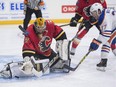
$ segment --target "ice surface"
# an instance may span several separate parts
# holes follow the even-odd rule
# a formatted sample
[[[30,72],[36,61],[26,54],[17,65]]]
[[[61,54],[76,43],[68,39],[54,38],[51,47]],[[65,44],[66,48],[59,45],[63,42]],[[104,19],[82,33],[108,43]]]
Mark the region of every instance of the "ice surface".
[[[77,69],[75,72],[71,72],[67,74],[58,73],[52,74],[38,78],[34,77],[28,78],[22,78],[16,79],[18,78],[10,79],[6,79],[0,78],[0,87],[115,87],[116,85],[116,56],[114,56],[112,52],[110,52],[108,61],[108,65],[106,69],[106,72],[97,71],[96,69],[96,65],[100,60],[100,47],[97,51],[93,52],[90,53],[87,57]],[[23,41],[23,37],[21,32],[18,28],[18,25],[0,25],[0,69],[2,69],[4,64],[8,62],[14,61],[18,61],[22,60],[21,53]],[[99,33],[97,29],[94,26],[89,32],[82,40],[76,51],[76,54],[72,59],[73,64],[78,64],[78,63],[88,51],[89,45],[93,38],[97,37]],[[77,27],[73,28],[68,26],[64,26],[66,27],[62,27],[66,32],[68,39],[72,39],[76,33],[77,29]],[[55,42],[53,39],[52,48],[55,49]]]

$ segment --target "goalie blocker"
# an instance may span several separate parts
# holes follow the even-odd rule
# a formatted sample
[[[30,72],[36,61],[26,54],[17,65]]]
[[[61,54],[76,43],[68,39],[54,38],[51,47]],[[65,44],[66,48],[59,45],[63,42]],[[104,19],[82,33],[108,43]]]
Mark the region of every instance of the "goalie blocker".
[[[0,71],[0,76],[6,78],[13,78],[15,77],[20,78],[18,77],[35,76],[40,77],[40,76],[49,74],[51,72],[69,72],[69,69],[63,68],[65,64],[66,65],[70,66],[70,60],[71,62],[69,52],[70,44],[71,42],[67,40],[62,40],[64,41],[57,41],[56,46],[56,50],[58,54],[50,60],[49,59],[35,60],[35,58],[33,56],[31,57],[26,56],[24,59],[24,61],[14,62],[9,63],[5,65],[4,69]]]

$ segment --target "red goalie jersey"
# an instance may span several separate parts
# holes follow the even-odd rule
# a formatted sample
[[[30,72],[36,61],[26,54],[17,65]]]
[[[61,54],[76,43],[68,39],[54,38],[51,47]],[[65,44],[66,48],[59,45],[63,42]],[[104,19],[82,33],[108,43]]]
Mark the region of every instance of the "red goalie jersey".
[[[89,18],[88,11],[87,10],[89,6],[95,3],[101,3],[105,9],[106,7],[107,9],[106,1],[104,0],[78,0],[76,4],[76,13],[83,17],[84,19],[88,20]]]
[[[46,26],[45,31],[41,34],[37,34],[34,28],[34,24],[30,25],[27,29],[27,32],[30,33],[26,36],[25,36],[23,48],[23,54],[28,54],[28,57],[30,53],[32,55],[36,54],[39,54],[45,56],[50,56],[52,50],[50,46],[52,42],[52,40],[53,38],[57,40],[57,39],[61,38],[59,37],[61,36],[65,33],[59,26],[55,25],[52,21],[48,20],[45,21]]]

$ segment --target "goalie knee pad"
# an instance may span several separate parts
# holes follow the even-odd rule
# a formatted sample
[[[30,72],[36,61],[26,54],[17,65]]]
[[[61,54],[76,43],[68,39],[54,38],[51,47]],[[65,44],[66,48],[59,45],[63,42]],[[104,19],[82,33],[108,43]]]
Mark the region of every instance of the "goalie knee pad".
[[[56,50],[60,58],[64,60],[68,60],[70,47],[70,41],[69,41],[65,39],[66,40],[61,40],[57,41],[56,46]]]

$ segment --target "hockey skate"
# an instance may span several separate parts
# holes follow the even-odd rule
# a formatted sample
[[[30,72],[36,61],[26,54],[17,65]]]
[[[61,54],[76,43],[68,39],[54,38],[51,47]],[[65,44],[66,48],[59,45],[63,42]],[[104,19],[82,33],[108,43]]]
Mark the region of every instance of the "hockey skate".
[[[6,65],[5,65],[4,69],[0,71],[0,77],[5,78],[12,78],[12,75],[9,64],[8,64]]]
[[[13,62],[10,62],[3,66],[5,67],[0,71],[0,77],[7,79],[11,79],[11,78],[15,77],[15,75],[13,71],[12,72],[13,68],[17,68],[18,69],[20,65],[21,67],[23,63],[23,61],[15,62],[11,61]],[[18,72],[19,72],[20,71],[18,71]]]
[[[69,71],[69,69],[63,68],[64,64],[68,65],[69,67],[70,65],[70,61],[68,60],[64,60],[60,59],[57,63],[50,68],[50,72],[61,72],[68,73]]]
[[[101,59],[101,62],[96,65],[97,66],[97,70],[105,72],[106,70],[105,69],[107,66],[107,59]]]

